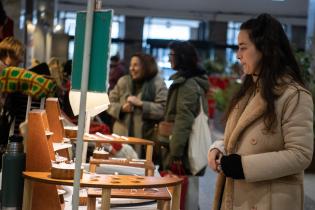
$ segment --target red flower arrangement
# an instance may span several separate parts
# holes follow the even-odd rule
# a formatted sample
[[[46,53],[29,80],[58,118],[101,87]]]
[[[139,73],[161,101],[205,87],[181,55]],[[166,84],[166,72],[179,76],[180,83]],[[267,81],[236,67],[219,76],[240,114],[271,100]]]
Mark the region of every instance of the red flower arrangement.
[[[209,117],[212,118],[214,117],[215,109],[217,109],[221,111],[224,111],[231,97],[232,93],[236,87],[233,85],[236,78],[219,75],[212,75],[208,77],[209,84],[210,82],[210,87],[208,93],[208,107]]]

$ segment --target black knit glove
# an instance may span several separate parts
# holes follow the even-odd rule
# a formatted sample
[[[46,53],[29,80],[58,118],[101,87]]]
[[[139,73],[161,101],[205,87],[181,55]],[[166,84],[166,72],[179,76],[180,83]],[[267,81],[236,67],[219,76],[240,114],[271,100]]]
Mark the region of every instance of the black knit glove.
[[[222,156],[221,161],[221,166],[222,170],[226,177],[229,177],[235,179],[245,179],[241,160],[241,156],[237,154],[233,154],[226,156]]]

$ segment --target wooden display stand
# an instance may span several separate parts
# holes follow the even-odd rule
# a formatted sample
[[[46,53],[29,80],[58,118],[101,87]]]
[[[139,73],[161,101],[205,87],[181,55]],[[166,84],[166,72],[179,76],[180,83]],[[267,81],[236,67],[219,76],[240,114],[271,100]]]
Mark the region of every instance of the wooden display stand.
[[[89,135],[84,135],[83,140],[85,142],[93,142],[97,144],[106,143],[115,143],[128,144],[141,145],[145,145],[146,147],[146,155],[145,164],[141,166],[140,165],[142,164],[133,164],[134,166],[132,167],[138,167],[145,168],[145,175],[149,176],[153,176],[154,172],[154,169],[152,160],[153,148],[154,142],[152,141],[142,139],[134,137],[121,137],[113,138],[113,136],[109,135],[103,135],[106,137],[101,137],[95,134],[87,134]],[[97,159],[91,159],[90,162],[90,170],[91,172],[95,172],[96,166],[100,164],[107,164],[105,163],[112,164],[110,163],[117,165],[115,160],[106,160],[108,161]],[[121,165],[129,165],[122,162]]]
[[[26,164],[26,171],[50,172],[51,168],[51,161],[55,159],[55,154],[53,148],[52,133],[50,130],[46,113],[44,110],[33,110],[29,112],[28,121],[28,135],[27,139]],[[43,183],[34,183],[33,190],[30,195],[25,191],[28,187],[26,182],[24,188],[24,192],[23,205],[31,201],[25,199],[27,196],[31,196],[32,200],[31,209],[34,210],[61,210],[61,203],[57,191],[57,187],[54,185],[50,185]]]
[[[58,98],[47,98],[45,107],[48,119],[48,121],[50,129],[53,133],[52,137],[51,135],[51,140],[53,141],[54,151],[58,150],[58,154],[61,156],[68,158],[68,160],[70,159],[69,150],[67,149],[71,147],[71,144],[63,144],[64,142],[65,136],[65,132],[62,120],[61,112],[58,100]]]
[[[62,205],[58,195],[56,185],[72,185],[74,180],[63,180],[50,178],[51,162],[55,157],[52,138],[53,134],[50,130],[47,116],[45,110],[34,110],[29,113],[28,124],[29,128],[28,135],[26,161],[26,177],[24,189],[23,209],[42,210],[62,210]],[[176,186],[177,191],[173,195],[174,203],[172,209],[176,209],[179,204],[180,187],[181,179],[172,179],[157,177],[148,178],[131,176],[117,175],[114,178],[113,175],[100,175],[103,179],[98,181],[87,178],[81,180],[81,186],[91,187],[88,202],[90,209],[92,209],[98,196],[102,197],[102,203],[103,209],[109,209],[109,197],[129,197],[149,199],[153,199],[158,200],[159,209],[165,209],[171,198],[165,186]],[[137,144],[144,143],[147,145],[147,159],[151,161],[152,157],[153,142],[148,141],[135,138],[119,139],[110,142],[119,142],[128,143],[133,142]],[[128,190],[115,190],[111,191],[110,188],[117,189],[139,189],[135,195],[128,194]],[[147,193],[142,188],[153,188],[155,187],[162,188],[154,193]],[[149,164],[143,167],[147,169],[153,174],[154,166]],[[102,192],[91,189],[93,188],[102,188]],[[29,174],[36,174],[36,178],[30,178]],[[99,139],[100,142],[108,142],[103,139]],[[37,179],[45,180],[47,181],[39,181]],[[110,180],[105,177],[112,177]],[[82,174],[86,177],[90,175]],[[122,181],[116,183],[118,179]],[[31,180],[37,180],[38,181],[29,181]]]

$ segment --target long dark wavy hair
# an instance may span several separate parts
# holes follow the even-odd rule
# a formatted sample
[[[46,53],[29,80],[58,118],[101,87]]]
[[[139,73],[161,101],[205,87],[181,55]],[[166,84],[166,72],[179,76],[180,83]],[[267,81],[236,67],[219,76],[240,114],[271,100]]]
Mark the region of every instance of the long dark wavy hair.
[[[270,15],[268,14],[262,14],[255,18],[250,19],[241,25],[240,29],[248,32],[251,41],[259,52],[261,52],[262,56],[260,63],[261,70],[259,74],[256,82],[254,82],[251,75],[246,75],[244,81],[241,86],[239,91],[234,95],[225,115],[225,120],[227,120],[232,110],[245,94],[249,92],[255,91],[257,81],[259,84],[261,96],[267,103],[267,107],[263,115],[266,131],[272,132],[273,125],[277,125],[275,109],[275,101],[279,96],[274,91],[277,85],[278,79],[288,75],[291,78],[300,85],[305,86],[301,75],[300,68],[297,62],[287,37],[280,22]]]
[[[169,48],[174,51],[174,61],[175,65],[174,70],[177,70],[180,74],[186,78],[187,78],[200,75],[207,73],[199,66],[199,61],[198,54],[196,49],[190,42],[184,41],[179,41],[175,40],[177,41],[173,41],[169,44]]]

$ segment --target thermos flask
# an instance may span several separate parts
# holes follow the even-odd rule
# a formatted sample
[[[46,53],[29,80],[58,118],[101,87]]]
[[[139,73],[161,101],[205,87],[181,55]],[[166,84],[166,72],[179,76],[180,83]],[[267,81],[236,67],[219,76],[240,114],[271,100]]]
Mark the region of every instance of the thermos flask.
[[[2,161],[3,161],[2,178],[2,210],[13,210],[22,208],[23,197],[24,179],[22,173],[25,169],[25,162],[26,156],[23,150],[23,137],[21,136],[14,135],[9,138],[9,142],[7,146],[6,152],[4,153]]]

